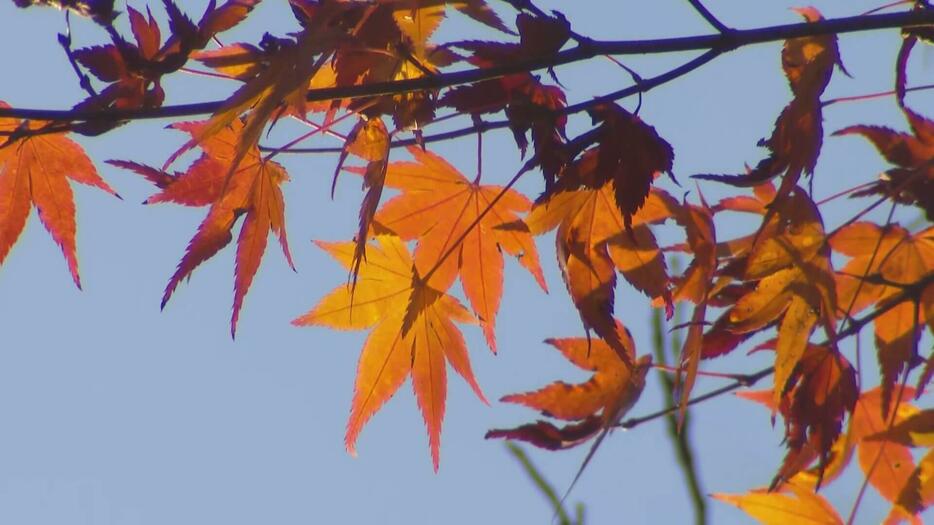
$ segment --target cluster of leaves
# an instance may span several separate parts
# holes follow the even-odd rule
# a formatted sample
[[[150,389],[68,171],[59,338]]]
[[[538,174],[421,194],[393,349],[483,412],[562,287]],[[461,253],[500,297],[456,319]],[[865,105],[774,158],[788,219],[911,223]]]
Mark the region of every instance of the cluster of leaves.
[[[930,446],[932,414],[909,405],[907,396],[921,393],[934,375],[934,355],[920,356],[918,346],[924,326],[934,330],[934,227],[913,231],[898,225],[851,220],[830,232],[801,178],[814,173],[823,140],[821,97],[837,65],[844,72],[834,33],[786,40],[780,60],[793,96],[762,145],[770,154],[744,174],[695,176],[753,190],[715,202],[678,200],[655,183],[673,168],[674,149],[654,127],[613,101],[601,99],[585,105],[594,125],[578,136],[567,136],[568,99],[556,76],[552,85],[527,71],[496,76],[445,90],[431,87],[308,100],[308,94],[442,77],[442,70],[462,63],[483,70],[555,55],[572,40],[582,41],[564,17],[521,4],[514,31],[482,0],[289,0],[301,30],[289,36],[204,50],[217,34],[244,20],[259,0],[230,0],[219,7],[213,2],[195,24],[170,0],[164,0],[171,34],[165,41],[152,15],[126,8],[135,44],[120,36],[111,3],[51,2],[90,15],[108,30],[111,43],[68,52],[72,59],[107,86],[76,106],[80,111],[157,108],[166,100],[160,79],[195,60],[242,85],[205,121],[172,124],[191,138],[159,168],[121,159],[108,162],[143,176],[161,190],[145,201],[210,207],[164,291],[163,307],[181,281],[230,242],[240,216],[231,333],[235,333],[240,309],[266,248],[269,232],[277,236],[289,265],[282,183],[289,179],[284,168],[259,149],[260,135],[280,118],[323,114],[314,132],[329,131],[345,118],[357,119],[345,139],[336,170],[361,176],[365,192],[353,241],[316,243],[352,276],[293,323],[345,330],[371,329],[360,355],[345,443],[352,454],[362,428],[409,376],[427,428],[433,466],[438,469],[448,363],[487,402],[473,374],[460,324],[478,324],[491,351],[496,351],[496,321],[503,293],[504,253],[513,256],[547,292],[534,238],[553,231],[561,276],[589,337],[547,340],[570,361],[595,374],[584,384],[553,383],[537,391],[503,397],[565,423],[543,421],[491,432],[486,437],[524,440],[553,451],[593,441],[588,459],[639,398],[650,362],[614,315],[619,275],[670,317],[677,302],[693,306],[675,377],[682,418],[703,360],[731,353],[755,336],[768,340],[755,348],[774,352],[774,377],[774,386],[764,393],[746,392],[784,420],[787,454],[769,488],[739,496],[718,495],[766,521],[779,522],[788,511],[841,521],[816,490],[840,475],[855,449],[868,482],[893,503],[892,520],[912,519],[934,500],[930,453],[915,467],[908,446]],[[0,118],[6,141],[0,152],[0,264],[20,235],[32,203],[65,256],[77,284],[74,206],[67,178],[113,192],[66,131],[105,132],[120,124],[116,119],[72,123]],[[864,135],[894,167],[880,180],[850,193],[916,207],[933,216],[934,122],[905,105],[905,63],[924,29],[908,32],[897,65],[896,95],[913,133],[856,125],[836,133]],[[503,112],[526,164],[504,187],[482,183],[480,171],[472,180],[428,148],[422,132],[444,109],[471,116],[480,133],[481,115]],[[841,345],[872,321],[882,377],[878,388],[863,388]],[[515,41],[431,42],[450,6]],[[742,237],[718,240],[716,222],[731,212],[758,217],[759,227]],[[534,202],[511,188],[522,175],[538,167],[544,176],[544,191]],[[390,162],[394,139],[412,132],[411,160]],[[682,231],[683,242],[661,247],[654,232],[664,222]],[[689,253],[693,260],[684,272],[672,273],[666,264],[665,252]],[[183,171],[168,171],[180,155],[196,147],[202,155]],[[808,23],[821,23],[821,15],[812,8],[799,10]],[[467,304],[451,294],[458,280]],[[909,373],[924,364],[911,388]],[[352,156],[364,165],[342,168]],[[387,187],[398,193],[384,202]]]

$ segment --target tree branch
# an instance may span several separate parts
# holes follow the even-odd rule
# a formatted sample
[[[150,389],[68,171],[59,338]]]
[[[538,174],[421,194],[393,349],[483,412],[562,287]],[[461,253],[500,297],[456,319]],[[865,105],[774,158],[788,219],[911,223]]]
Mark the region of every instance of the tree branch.
[[[847,17],[816,22],[778,25],[719,34],[631,41],[589,41],[555,54],[492,67],[472,69],[419,78],[359,85],[309,90],[306,98],[309,102],[399,94],[412,91],[433,90],[465,84],[587,60],[601,55],[652,54],[715,49],[730,50],[749,45],[802,37],[934,24],[934,10],[918,10],[898,13]],[[0,116],[43,120],[74,121],[106,120],[113,121],[180,117],[216,112],[224,106],[225,101],[213,101],[153,108],[82,110],[57,110],[14,108],[0,108]]]
[[[631,86],[576,104],[568,106],[556,112],[567,115],[585,111],[599,104],[618,100],[636,94],[645,92],[682,76],[698,68],[724,53],[724,50],[712,49],[699,56],[679,66],[659,75],[644,80]],[[423,143],[429,143],[443,141],[470,135],[474,133],[506,128],[510,125],[508,120],[483,121],[478,124],[432,135],[423,136]],[[282,149],[282,153],[338,153],[342,151],[343,147],[312,147],[310,148],[294,148]],[[415,138],[395,140],[391,144],[391,148],[405,147],[420,144]],[[280,149],[260,146],[261,151]]]

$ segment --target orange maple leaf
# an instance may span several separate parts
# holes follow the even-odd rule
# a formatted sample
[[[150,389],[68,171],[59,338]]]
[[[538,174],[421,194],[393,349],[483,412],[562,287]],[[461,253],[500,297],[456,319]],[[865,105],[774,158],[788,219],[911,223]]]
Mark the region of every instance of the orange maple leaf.
[[[555,450],[574,447],[617,424],[638,399],[644,386],[645,375],[651,363],[651,357],[647,355],[636,361],[633,342],[628,330],[617,324],[627,355],[625,361],[603,340],[592,340],[585,338],[548,339],[544,341],[559,351],[575,366],[594,373],[586,382],[572,385],[559,380],[535,391],[504,396],[500,401],[519,404],[541,411],[543,415],[562,420],[579,422],[559,428],[544,420],[511,429],[495,429],[488,432],[485,437],[523,440],[542,448]],[[585,461],[585,466],[599,442],[599,439]],[[635,368],[628,363],[637,362]]]
[[[486,433],[485,438],[501,438],[527,441],[537,446],[554,450],[573,447],[596,435],[591,447],[561,500],[566,499],[586,468],[603,441],[638,400],[645,385],[645,377],[652,363],[651,355],[644,355],[635,361],[635,348],[629,331],[617,322],[616,327],[626,350],[626,360],[618,355],[617,351],[602,340],[592,341],[588,338],[550,339],[545,341],[561,352],[567,359],[580,368],[595,372],[586,383],[571,385],[559,380],[533,392],[505,396],[500,401],[520,404],[540,411],[547,417],[581,422],[558,428],[545,420],[511,429],[495,429]]]
[[[894,416],[889,408],[884,405],[885,390],[877,388],[864,392],[861,396],[853,413],[851,437],[857,444],[857,455],[860,466],[872,486],[887,500],[895,505],[890,516],[897,516],[915,523],[922,523],[910,510],[899,505],[902,494],[915,468],[913,457],[909,448],[897,442],[876,439],[880,433],[897,426],[918,412],[917,408],[905,401],[914,393],[914,389],[906,387],[898,392],[902,396]],[[872,435],[874,439],[866,439]]]
[[[804,354],[810,335],[821,320],[829,338],[834,339],[836,297],[828,250],[824,244],[824,231],[819,209],[801,188],[796,188],[791,195],[772,208],[775,212],[762,227],[759,239],[746,258],[744,276],[748,280],[758,280],[755,290],[741,297],[729,312],[730,330],[736,333],[746,333],[764,329],[781,316],[776,347],[774,398],[778,401],[799,360]]]
[[[742,495],[715,493],[712,497],[738,507],[764,525],[784,525],[790,523],[810,523],[822,525],[843,525],[844,521],[829,502],[822,496],[814,493],[808,489],[791,484],[785,484],[778,492],[765,489],[756,489]]]
[[[905,401],[915,392],[913,388],[904,386],[896,415],[883,411],[881,387],[863,392],[853,404],[848,430],[836,439],[825,470],[816,469],[804,470],[820,453],[808,443],[795,454],[790,451],[774,481],[780,487],[796,486],[817,488],[822,475],[825,483],[839,476],[848,464],[855,449],[860,467],[871,485],[894,506],[885,523],[896,523],[907,520],[913,523],[921,523],[917,515],[934,500],[934,489],[927,474],[920,474],[921,466],[915,467],[913,458],[908,446],[931,445],[932,420],[930,414],[922,412]],[[839,416],[832,417],[837,422],[823,421],[820,414],[854,393],[852,370],[841,356],[816,347],[809,347],[811,357],[821,357],[812,350],[820,350],[827,357],[834,357],[837,363],[826,361],[811,361],[824,371],[810,378],[811,387],[801,392],[800,402],[824,407],[808,416],[811,422],[825,427],[839,423]],[[770,390],[747,392],[741,392],[736,395],[764,405],[788,418],[794,418],[792,404],[796,402],[800,386],[787,392],[777,404]],[[793,426],[801,423],[787,422]],[[832,409],[838,415],[840,409]],[[789,482],[778,484],[788,478]]]
[[[67,179],[99,188],[116,196],[116,192],[102,179],[81,146],[66,137],[66,133],[51,133],[43,130],[49,124],[41,121],[22,121],[12,118],[0,118],[0,131],[12,133],[0,148],[0,263],[1,265],[24,229],[32,203],[37,208],[40,220],[62,250],[72,277],[77,287],[81,288],[76,249],[76,228],[74,196]],[[0,107],[9,108],[6,103],[0,102]]]
[[[165,168],[187,151],[209,140],[246,114],[234,148],[234,155],[229,165],[228,178],[258,144],[259,139],[266,125],[288,112],[304,116],[306,110],[305,97],[310,82],[332,56],[337,41],[345,32],[338,18],[356,9],[369,9],[356,3],[329,0],[306,7],[314,12],[315,16],[306,16],[300,7],[301,1],[292,0],[293,11],[304,28],[291,39],[272,39],[262,67],[248,69],[254,76],[241,78],[245,83],[225,101],[223,105],[192,134],[192,138],[175,152],[165,163]]]
[[[285,169],[277,163],[264,160],[255,146],[249,150],[240,165],[231,172],[244,124],[238,119],[202,143],[203,155],[189,167],[185,173],[172,176],[154,168],[124,161],[109,161],[110,163],[139,173],[159,187],[162,191],[148,198],[145,203],[173,202],[189,206],[212,206],[193,237],[166,288],[161,303],[164,307],[180,282],[187,277],[202,263],[213,256],[232,240],[231,230],[239,217],[245,214],[237,245],[233,309],[231,321],[231,336],[235,335],[240,309],[264,254],[269,232],[277,235],[288,264],[294,269],[286,238],[284,203],[280,185],[288,179]],[[176,123],[172,127],[197,136],[206,124],[205,122]]]
[[[335,289],[306,314],[294,320],[293,324],[301,326],[325,326],[342,330],[373,328],[362,349],[358,366],[350,418],[347,425],[345,443],[349,452],[355,456],[357,438],[363,427],[410,375],[417,400],[428,430],[430,448],[434,469],[438,470],[441,428],[445,410],[446,390],[446,362],[465,379],[480,399],[486,401],[473,375],[463,337],[454,323],[475,323],[476,319],[454,298],[435,287],[438,279],[422,280],[403,241],[394,235],[378,235],[376,245],[368,244],[366,256],[360,266],[357,287],[342,286]],[[355,242],[333,243],[317,242],[318,246],[326,251],[349,271],[355,263]]]
[[[534,205],[525,222],[532,234],[539,235],[557,228],[556,241],[562,275],[586,328],[591,329],[606,340],[623,355],[623,345],[619,339],[613,317],[616,271],[620,271],[633,286],[650,297],[663,300],[671,309],[671,297],[668,287],[667,266],[649,224],[663,221],[674,214],[680,206],[667,193],[657,190],[651,192],[642,208],[632,217],[629,232],[616,204],[614,183],[610,181],[601,185],[587,184],[582,188],[571,191],[556,191]],[[562,180],[576,179],[581,180],[591,176],[598,163],[597,150],[591,150],[569,167]]]
[[[913,235],[899,225],[891,225],[884,229],[874,223],[856,222],[838,231],[829,241],[834,250],[852,258],[836,275],[838,294],[838,307],[841,314],[853,315],[872,304],[879,304],[902,292],[902,286],[918,282],[930,274],[934,265],[934,226]],[[934,284],[929,284],[919,296],[919,305],[908,299],[893,307],[874,320],[878,357],[882,374],[882,405],[887,408],[893,387],[904,368],[913,366],[917,355],[917,344],[925,322],[934,325]],[[934,372],[934,355],[931,356],[919,381],[919,390],[923,389]]]
[[[488,344],[495,351],[495,318],[498,311],[503,289],[503,251],[518,258],[519,263],[531,273],[542,288],[547,290],[532,236],[526,231],[506,226],[520,222],[517,214],[528,210],[532,204],[518,192],[469,180],[440,156],[414,147],[409,149],[416,162],[396,162],[389,165],[385,179],[385,186],[402,190],[402,194],[386,202],[378,211],[375,218],[378,227],[393,232],[405,240],[418,239],[413,258],[419,274],[437,279],[439,289],[447,289],[458,275],[461,279],[468,301],[479,318]]]
[[[844,418],[853,412],[859,396],[855,370],[846,358],[835,350],[824,346],[808,345],[804,353],[795,366],[783,390],[779,407],[785,422],[785,438],[789,451],[773,481],[773,487],[782,482],[790,480],[818,458],[818,463],[813,470],[814,479],[807,484],[819,489],[824,479],[824,474],[828,466],[839,468],[834,462],[840,459],[838,443]],[[832,477],[839,472],[831,471]]]
[[[872,194],[884,194],[896,202],[916,205],[925,211],[928,220],[934,220],[934,159],[934,121],[922,116],[903,105],[903,111],[914,134],[899,132],[886,127],[861,125],[847,127],[834,133],[834,136],[856,134],[861,135],[870,141],[887,161],[898,166],[885,172],[877,183],[851,195],[857,197]]]

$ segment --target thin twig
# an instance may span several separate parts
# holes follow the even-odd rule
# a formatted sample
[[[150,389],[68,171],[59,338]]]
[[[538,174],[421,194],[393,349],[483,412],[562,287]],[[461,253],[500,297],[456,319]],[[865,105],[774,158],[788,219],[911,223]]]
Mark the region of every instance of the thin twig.
[[[734,31],[724,24],[712,14],[700,0],[688,0],[692,7],[712,26],[720,33],[728,33]]]
[[[894,1],[875,8],[869,10],[862,13],[862,15],[870,15],[883,10],[901,5],[910,4],[914,3],[915,0],[896,0]]]
[[[896,95],[897,93],[894,89],[862,95],[857,95],[833,98],[822,102],[822,106],[824,107],[838,103],[845,102],[860,101]],[[905,93],[910,92],[923,90],[934,89],[934,84],[926,84],[922,85],[905,88]]]

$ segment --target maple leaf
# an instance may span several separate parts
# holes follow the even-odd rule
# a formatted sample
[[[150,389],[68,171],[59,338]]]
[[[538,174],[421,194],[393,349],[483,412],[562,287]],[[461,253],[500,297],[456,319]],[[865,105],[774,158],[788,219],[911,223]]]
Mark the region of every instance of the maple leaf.
[[[671,297],[668,287],[667,267],[649,224],[665,220],[678,209],[678,204],[665,192],[657,190],[650,193],[643,208],[633,217],[629,233],[616,205],[614,185],[611,180],[598,187],[593,182],[575,190],[552,192],[535,204],[525,221],[530,232],[537,236],[556,228],[557,253],[564,280],[586,328],[591,329],[606,340],[623,356],[623,347],[616,331],[613,310],[617,269],[637,289],[651,297],[661,299],[671,309]],[[568,167],[564,180],[585,180],[592,176],[598,163],[598,152],[593,148]]]
[[[468,301],[480,320],[488,345],[495,351],[495,319],[501,301],[503,281],[503,251],[518,258],[518,262],[531,273],[541,287],[547,290],[532,236],[526,231],[502,226],[519,222],[517,214],[528,210],[532,204],[518,192],[469,180],[440,156],[414,147],[409,147],[415,162],[394,162],[389,165],[385,177],[385,186],[403,191],[399,195],[386,202],[377,212],[374,223],[406,240],[419,240],[413,256],[419,275],[431,275],[438,280],[440,289],[447,289],[458,275],[461,279]]]
[[[865,189],[855,192],[850,196],[855,197],[876,194],[886,195],[895,202],[920,206],[925,212],[929,221],[934,219],[934,150],[934,122],[918,114],[907,107],[901,106],[914,134],[899,132],[886,127],[861,125],[852,126],[836,131],[835,136],[858,134],[869,140],[886,160],[898,167],[886,171],[876,183]]]
[[[302,30],[291,39],[269,37],[265,39],[270,50],[264,63],[265,67],[250,69],[257,73],[228,98],[224,103],[187,143],[177,150],[165,163],[166,167],[188,150],[208,140],[241,117],[243,113],[247,114],[237,140],[228,176],[236,170],[240,163],[257,144],[261,134],[267,123],[288,111],[302,116],[306,112],[305,93],[312,79],[332,56],[338,39],[346,34],[340,22],[341,16],[364,8],[356,3],[326,0],[306,6],[302,0],[289,0],[293,10],[302,25]]]
[[[405,17],[416,18],[423,15],[414,11],[426,11],[430,16],[439,18],[444,15],[445,7],[450,5],[465,15],[485,25],[509,34],[514,34],[503,22],[493,9],[489,7],[485,0],[379,0],[380,3],[392,6],[399,17]]]
[[[916,523],[920,523],[911,511],[898,505],[902,492],[915,469],[914,461],[909,448],[894,441],[881,441],[875,438],[882,432],[896,427],[919,411],[905,400],[914,393],[912,388],[906,386],[903,391],[897,392],[902,395],[894,416],[891,412],[891,407],[884,406],[884,390],[877,388],[864,392],[860,397],[853,414],[851,438],[857,443],[857,455],[860,466],[872,486],[887,500],[896,505],[892,512],[892,516],[898,516]]]
[[[636,403],[645,387],[645,376],[652,364],[652,356],[646,355],[635,360],[635,345],[626,327],[616,323],[627,352],[627,358],[623,359],[616,351],[603,341],[592,341],[588,338],[548,339],[545,342],[555,347],[570,361],[580,368],[595,372],[586,383],[570,385],[562,381],[557,381],[541,389],[523,394],[511,394],[499,400],[506,403],[516,403],[541,411],[543,415],[566,420],[583,420],[579,423],[567,425],[560,429],[545,421],[506,430],[492,430],[486,433],[485,439],[497,438],[518,439],[547,448],[569,448],[597,435],[560,502],[564,503],[604,440]],[[559,447],[551,446],[556,441]]]
[[[562,111],[566,106],[566,96],[560,88],[543,84],[538,77],[527,72],[509,75],[454,88],[447,91],[440,101],[441,105],[455,108],[460,112],[475,115],[505,111],[515,140],[524,157],[528,144],[526,134],[531,131],[532,139],[546,183],[546,188],[550,189],[555,179],[568,160],[564,152],[567,117]],[[520,36],[520,44],[472,41],[455,43],[456,46],[472,53],[469,62],[477,67],[491,67],[555,53],[569,40],[569,23],[562,17],[535,17],[522,12],[516,17]]]
[[[245,215],[237,244],[233,309],[231,321],[231,336],[235,335],[240,309],[264,254],[269,232],[277,235],[288,264],[294,269],[286,238],[284,204],[280,185],[288,179],[285,169],[277,163],[262,159],[257,148],[253,148],[228,179],[232,164],[236,158],[240,135],[245,127],[239,119],[201,144],[204,154],[183,173],[173,176],[151,167],[120,161],[109,161],[114,165],[135,171],[154,183],[162,191],[146,199],[145,204],[172,202],[188,206],[212,206],[189,244],[166,288],[162,300],[163,309],[181,281],[189,276],[202,263],[213,256],[232,240],[231,230],[241,215]],[[203,122],[186,122],[171,126],[196,137],[207,124]]]
[[[909,513],[915,515],[919,514],[928,508],[934,501],[934,476],[932,476],[932,468],[934,468],[934,449],[930,449],[924,456],[910,475],[897,499],[896,504],[892,514],[899,518],[899,509],[904,509]]]
[[[888,441],[907,446],[934,446],[934,409],[927,409],[913,414],[891,427],[879,433],[870,435],[864,438],[868,441]]]
[[[770,181],[752,186],[753,196],[739,195],[724,198],[711,207],[711,211],[716,214],[725,211],[754,214],[762,216],[772,221],[770,204],[776,198],[776,189]],[[719,257],[732,259],[722,271],[724,275],[741,278],[745,264],[745,257],[754,246],[763,236],[762,232],[758,231],[746,235],[723,241],[717,244],[717,253]],[[734,263],[731,267],[730,262]]]
[[[527,442],[539,448],[553,451],[566,449],[575,447],[591,439],[598,434],[603,426],[602,418],[598,415],[591,415],[576,423],[565,424],[559,427],[548,421],[542,420],[509,429],[492,429],[485,434],[485,439],[500,439],[517,440]]]
[[[857,443],[855,443],[851,416],[846,431],[840,434],[828,450],[818,450],[811,440],[805,440],[799,448],[789,450],[771,484],[773,489],[786,483],[809,488],[816,491],[841,475],[851,460]],[[780,401],[776,403],[773,397],[773,389],[737,392],[735,396],[758,403],[768,408],[774,413],[780,413],[785,421],[786,440],[792,427],[796,427],[798,431],[803,429],[802,425],[793,422],[792,404],[798,393],[798,388],[787,388]],[[839,398],[842,375],[837,377],[826,391],[833,396],[824,396],[814,400],[819,402],[819,407],[824,410],[830,406],[827,401],[834,397]],[[839,367],[840,361],[835,359],[829,365],[843,371],[848,369]],[[807,403],[806,394],[802,393],[801,400]],[[836,425],[835,421],[826,423],[825,427]],[[825,422],[817,421],[821,426]]]
[[[792,191],[803,173],[812,174],[820,153],[823,137],[821,95],[829,82],[835,65],[846,73],[840,59],[836,34],[828,34],[789,39],[785,42],[782,52],[782,66],[794,96],[791,102],[785,107],[776,121],[772,135],[758,144],[770,150],[770,155],[761,161],[753,169],[742,175],[721,175],[705,174],[693,176],[701,179],[718,181],[736,186],[750,186],[760,184],[780,174],[785,173],[776,197],[782,198]],[[809,23],[817,22],[823,19],[818,11],[813,7],[796,9]]]
[[[412,79],[438,74],[438,66],[446,63],[447,53],[435,54],[436,49],[427,42],[444,18],[445,6],[443,2],[432,2],[392,0],[383,2],[356,23],[347,43],[336,50],[334,59],[338,85]],[[361,98],[350,103],[350,109],[372,116],[383,114],[392,115],[396,128],[418,130],[434,118],[434,91],[413,91],[386,96]]]
[[[375,245],[368,245],[366,257],[360,265],[357,285],[353,290],[348,286],[338,287],[325,297],[309,312],[293,321],[298,326],[325,326],[341,330],[373,328],[364,345],[359,361],[350,418],[344,441],[349,452],[355,456],[357,438],[363,427],[410,375],[417,400],[428,430],[430,448],[434,469],[438,470],[441,427],[445,411],[447,362],[463,377],[482,401],[486,401],[473,375],[463,337],[454,323],[475,323],[475,319],[456,299],[444,293],[445,288],[436,288],[437,279],[422,280],[403,241],[394,235],[378,235]],[[354,242],[338,243],[316,243],[349,271],[353,266],[356,248]]]
[[[590,109],[590,114],[593,119],[602,123],[597,131],[597,140],[599,144],[595,182],[599,187],[611,179],[614,183],[616,203],[623,216],[627,231],[631,230],[632,217],[643,205],[656,175],[661,172],[671,173],[674,155],[671,145],[659,136],[653,127],[647,124],[636,115],[630,113],[616,103],[598,105]]]
[[[733,505],[741,509],[764,525],[784,525],[788,523],[810,523],[824,525],[843,525],[844,522],[830,503],[823,497],[805,488],[799,487],[793,484],[782,485],[781,491],[772,491],[764,489],[757,489],[741,495],[717,493],[711,496],[717,499]]]
[[[0,130],[11,134],[0,148],[0,263],[1,265],[24,229],[32,205],[36,207],[40,220],[55,241],[61,248],[76,287],[81,288],[76,249],[76,211],[72,190],[68,180],[96,187],[116,196],[116,192],[102,179],[81,146],[61,133],[48,132],[46,128],[49,123],[40,121],[22,121],[12,118],[0,118]],[[0,101],[0,107],[9,108],[6,103]],[[40,129],[43,133],[29,134]]]
[[[784,409],[782,413],[785,423],[785,437],[789,451],[772,485],[788,480],[812,462],[815,456],[819,459],[816,471],[815,489],[820,487],[825,469],[830,462],[834,446],[841,434],[844,417],[853,412],[859,395],[855,371],[847,359],[835,350],[822,346],[808,345],[783,388],[782,396]]]
[[[844,313],[855,314],[872,304],[879,304],[902,292],[904,286],[919,282],[929,274],[934,266],[934,227],[930,227],[913,235],[899,225],[891,225],[884,229],[877,225],[866,222],[857,222],[840,229],[830,240],[830,245],[836,251],[853,258],[836,274],[839,308]],[[917,355],[917,345],[924,323],[932,321],[928,313],[934,311],[934,284],[929,284],[926,291],[918,296],[920,305],[916,306],[913,300],[905,300],[874,319],[875,335],[882,376],[882,405],[886,411],[893,387],[904,368],[914,366]],[[934,370],[931,357],[919,382],[919,390],[923,389]]]
[[[111,84],[104,91],[80,104],[79,107],[114,107],[121,108],[144,107],[158,107],[163,103],[165,95],[160,82],[161,72],[154,71],[150,66],[150,61],[154,60],[161,44],[161,33],[158,25],[148,11],[148,19],[132,7],[126,6],[136,46],[119,38],[114,44],[77,49],[73,53],[74,58],[100,80]]]
[[[819,209],[801,188],[796,188],[790,196],[773,207],[775,211],[762,226],[759,239],[746,258],[744,275],[747,280],[758,280],[755,290],[741,297],[729,312],[730,330],[736,333],[747,333],[763,329],[781,317],[776,348],[774,397],[778,401],[799,359],[804,355],[810,335],[818,323],[822,322],[829,338],[834,339],[836,298],[835,284],[831,270],[828,250],[824,244],[824,231]]]
[[[80,49],[73,52],[74,58],[100,80],[110,84],[100,93],[90,97],[77,106],[84,109],[109,107],[124,108],[157,107],[162,105],[165,95],[161,82],[161,77],[182,67],[193,50],[201,49],[218,33],[231,28],[243,20],[261,0],[230,0],[219,7],[212,1],[197,25],[187,18],[172,1],[164,2],[169,18],[170,36],[163,45],[160,28],[148,10],[146,16],[131,7],[127,6],[130,27],[136,43],[131,44],[114,31],[110,32],[114,43]]]
[[[275,60],[280,46],[279,41],[270,39],[263,42],[260,47],[244,43],[236,43],[211,50],[199,51],[192,54],[192,58],[215,70],[222,76],[246,82],[256,77]],[[334,111],[348,105],[348,100],[339,101],[325,101],[307,102],[303,105],[297,102],[292,106],[286,108],[284,113],[304,118],[304,112],[317,112]],[[320,89],[336,87],[336,73],[331,63],[325,63],[309,78],[308,89]]]
[[[561,502],[565,499],[580,477],[604,439],[638,400],[644,387],[646,374],[651,364],[651,356],[645,355],[635,361],[634,344],[628,329],[616,323],[628,355],[625,360],[603,340],[592,341],[588,338],[550,339],[544,341],[559,351],[571,362],[582,369],[595,372],[586,383],[571,385],[559,380],[533,392],[503,396],[500,401],[520,404],[540,411],[546,416],[569,421],[580,421],[559,428],[545,420],[511,429],[495,429],[487,432],[485,439],[498,438],[515,439],[529,442],[538,447],[554,450],[569,448],[580,444],[592,437],[597,436]]]

